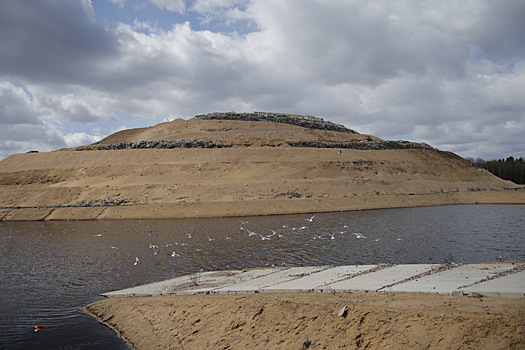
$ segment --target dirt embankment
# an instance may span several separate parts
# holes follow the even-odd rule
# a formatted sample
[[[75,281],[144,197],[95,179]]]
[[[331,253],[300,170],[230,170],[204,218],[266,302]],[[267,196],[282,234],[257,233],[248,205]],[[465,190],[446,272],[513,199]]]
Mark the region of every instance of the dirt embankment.
[[[293,147],[289,144],[327,145],[348,144],[387,144],[380,139],[350,132],[310,129],[300,126],[262,121],[201,120],[178,120],[146,128],[126,130],[114,134],[94,145],[45,153],[17,154],[0,161],[0,220],[40,220],[196,217],[281,214],[451,204],[492,203],[525,203],[525,192],[516,185],[473,167],[457,155],[428,148],[390,149],[368,149]],[[192,140],[231,145],[227,148],[151,148],[103,150],[84,150],[111,145],[140,144],[151,145],[164,144],[166,139],[170,145]]]
[[[481,298],[405,293],[392,294],[384,293],[340,293],[334,294],[308,293],[290,293],[286,294],[215,295],[123,298],[111,298],[89,305],[87,311],[114,329],[137,349],[347,349],[523,349],[525,345],[525,299]],[[345,305],[349,309],[343,316],[337,315]]]

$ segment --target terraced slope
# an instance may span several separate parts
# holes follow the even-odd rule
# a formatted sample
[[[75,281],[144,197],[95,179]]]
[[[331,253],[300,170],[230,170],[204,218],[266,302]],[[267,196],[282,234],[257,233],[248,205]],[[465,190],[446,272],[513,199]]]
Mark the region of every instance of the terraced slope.
[[[524,195],[517,185],[500,179],[485,171],[475,168],[455,154],[439,151],[425,144],[385,141],[373,136],[359,134],[352,131],[338,131],[306,127],[294,124],[260,120],[200,119],[190,120],[179,119],[150,127],[120,131],[94,144],[51,152],[12,155],[0,162],[0,219],[13,220],[180,217],[269,214],[464,203],[524,203]]]

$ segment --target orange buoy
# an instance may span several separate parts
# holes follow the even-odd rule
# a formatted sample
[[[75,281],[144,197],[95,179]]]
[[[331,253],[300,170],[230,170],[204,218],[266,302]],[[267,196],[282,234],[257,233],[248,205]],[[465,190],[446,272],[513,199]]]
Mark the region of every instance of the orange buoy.
[[[36,332],[44,328],[44,326],[40,325],[35,325],[34,327],[34,331]]]

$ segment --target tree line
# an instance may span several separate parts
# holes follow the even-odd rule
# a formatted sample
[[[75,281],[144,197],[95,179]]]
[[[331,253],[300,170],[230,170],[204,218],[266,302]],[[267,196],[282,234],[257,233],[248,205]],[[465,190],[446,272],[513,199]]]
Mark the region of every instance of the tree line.
[[[525,159],[521,157],[516,159],[511,156],[509,157],[496,160],[491,160],[487,161],[480,158],[466,158],[471,164],[477,167],[482,168],[487,170],[493,174],[503,179],[512,181],[518,184],[525,184]]]

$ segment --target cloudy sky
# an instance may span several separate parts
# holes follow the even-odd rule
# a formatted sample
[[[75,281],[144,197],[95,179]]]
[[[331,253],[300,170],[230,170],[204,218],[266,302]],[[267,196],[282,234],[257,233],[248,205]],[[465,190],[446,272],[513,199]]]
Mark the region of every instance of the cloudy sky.
[[[464,157],[491,159],[525,155],[525,0],[452,0],[436,1],[414,0],[141,0],[3,0],[0,4],[0,159],[12,154],[32,150],[47,151],[94,142],[120,129],[148,126],[164,121],[217,111],[271,111],[314,115],[384,139],[426,142],[440,149],[454,152]]]

